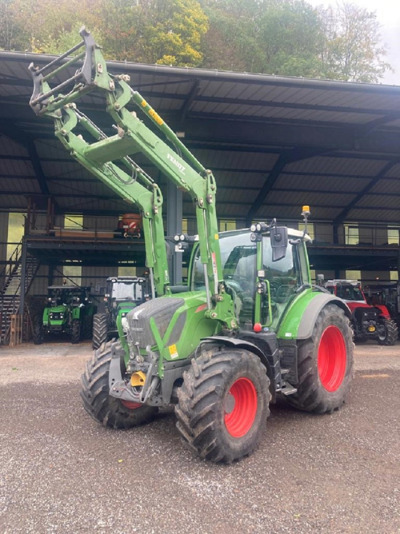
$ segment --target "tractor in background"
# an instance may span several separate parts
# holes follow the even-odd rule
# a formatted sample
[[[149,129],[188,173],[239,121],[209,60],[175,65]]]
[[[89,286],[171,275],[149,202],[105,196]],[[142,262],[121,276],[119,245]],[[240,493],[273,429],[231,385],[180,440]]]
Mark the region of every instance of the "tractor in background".
[[[93,345],[93,349],[97,349],[105,342],[111,339],[120,337],[120,340],[124,338],[121,320],[127,315],[129,311],[150,298],[148,280],[143,277],[120,276],[118,277],[109,277],[106,281],[106,291],[104,297],[105,312],[101,313],[95,313],[93,320],[93,334],[92,339]]]
[[[62,286],[49,286],[47,301],[42,314],[36,314],[32,329],[33,331],[33,340],[35,344],[41,344],[47,336],[54,335],[64,335],[68,336],[73,344],[79,343],[84,337],[90,337],[94,316],[96,309],[90,298],[90,287],[85,287],[61,285]]]
[[[369,284],[364,287],[363,291],[369,303],[375,306],[386,306],[391,318],[396,323],[400,336],[400,282],[382,282],[378,284]]]
[[[345,301],[351,312],[351,320],[354,333],[354,338],[356,342],[364,342],[370,339],[375,340],[382,345],[394,345],[398,337],[398,328],[396,323],[391,317],[387,307],[383,304],[369,304],[362,289],[360,282],[356,280],[334,279],[326,281],[325,288],[333,294],[341,298]]]

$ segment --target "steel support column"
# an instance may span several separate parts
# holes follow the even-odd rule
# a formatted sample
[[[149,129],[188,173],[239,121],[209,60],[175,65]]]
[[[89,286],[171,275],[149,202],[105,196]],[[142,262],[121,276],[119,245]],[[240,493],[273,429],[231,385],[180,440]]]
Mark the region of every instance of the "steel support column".
[[[22,241],[21,267],[20,288],[20,300],[18,313],[23,315],[24,311],[25,298],[26,286],[26,267],[27,249],[25,236]]]
[[[173,236],[182,233],[182,192],[178,190],[176,186],[169,181],[167,188],[167,236]],[[170,257],[169,263],[170,277],[172,285],[177,285],[182,283],[182,254],[174,253]]]

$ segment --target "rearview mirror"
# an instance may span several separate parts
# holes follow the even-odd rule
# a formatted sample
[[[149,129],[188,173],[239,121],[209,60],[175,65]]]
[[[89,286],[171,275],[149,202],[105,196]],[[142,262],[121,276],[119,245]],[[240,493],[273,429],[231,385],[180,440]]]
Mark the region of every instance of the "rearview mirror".
[[[272,262],[276,262],[285,257],[288,244],[288,231],[286,227],[280,227],[276,226],[271,229],[270,235],[272,251]]]

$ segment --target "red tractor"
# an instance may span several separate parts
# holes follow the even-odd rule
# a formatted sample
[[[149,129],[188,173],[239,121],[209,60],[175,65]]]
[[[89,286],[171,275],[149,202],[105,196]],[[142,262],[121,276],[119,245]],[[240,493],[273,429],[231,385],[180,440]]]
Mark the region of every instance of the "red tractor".
[[[354,341],[361,342],[371,339],[376,339],[380,345],[394,345],[398,337],[398,329],[396,323],[391,318],[388,310],[385,305],[369,305],[359,283],[357,280],[347,280],[335,279],[326,281],[325,287],[329,292],[339,297],[345,301],[351,312],[352,325],[354,333]]]

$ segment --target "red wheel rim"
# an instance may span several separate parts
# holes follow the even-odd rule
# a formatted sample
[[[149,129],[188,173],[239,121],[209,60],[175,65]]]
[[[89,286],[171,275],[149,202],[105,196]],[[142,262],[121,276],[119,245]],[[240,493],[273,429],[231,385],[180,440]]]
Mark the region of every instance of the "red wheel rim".
[[[142,406],[142,404],[140,403],[136,403],[134,402],[121,399],[121,401],[122,405],[128,409],[133,410],[138,408]]]
[[[228,432],[232,437],[237,438],[243,437],[251,428],[255,419],[258,405],[256,389],[252,381],[247,378],[239,378],[231,387],[225,400],[225,425]]]
[[[327,391],[332,392],[336,391],[341,385],[345,375],[347,359],[346,347],[344,339],[340,329],[335,326],[329,326],[323,333],[319,346],[318,353],[318,371],[320,380],[322,385]]]

